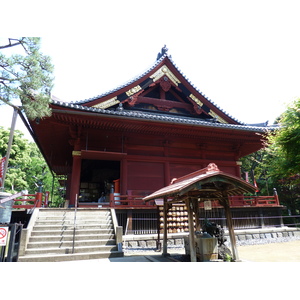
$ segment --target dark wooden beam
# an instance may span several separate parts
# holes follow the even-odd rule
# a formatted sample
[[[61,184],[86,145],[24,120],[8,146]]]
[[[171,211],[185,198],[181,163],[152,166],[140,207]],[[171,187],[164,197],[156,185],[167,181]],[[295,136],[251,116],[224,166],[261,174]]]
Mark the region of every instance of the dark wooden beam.
[[[167,250],[167,231],[168,233],[167,226],[167,215],[170,205],[167,201],[167,197],[164,197],[163,207],[164,219],[164,226],[163,243],[163,251],[162,255],[165,256],[167,256],[168,255]]]
[[[239,260],[238,252],[237,250],[236,243],[236,239],[232,220],[232,216],[229,203],[228,194],[227,196],[225,192],[224,194],[224,198],[222,200],[222,204],[224,208],[227,225],[228,228],[232,252],[234,262],[235,261]]]
[[[191,262],[197,262],[196,252],[195,237],[194,225],[193,216],[193,211],[191,207],[191,203],[192,204],[189,198],[187,198],[185,202],[187,207],[188,213],[189,234],[190,253],[190,256]]]

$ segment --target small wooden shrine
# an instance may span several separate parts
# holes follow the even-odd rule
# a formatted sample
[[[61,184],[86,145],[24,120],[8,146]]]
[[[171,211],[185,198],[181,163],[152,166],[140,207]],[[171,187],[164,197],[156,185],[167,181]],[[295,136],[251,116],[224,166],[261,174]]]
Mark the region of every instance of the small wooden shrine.
[[[233,257],[234,261],[238,259],[238,255],[236,247],[236,243],[231,214],[229,196],[240,195],[246,193],[254,193],[256,188],[248,183],[235,176],[222,172],[218,168],[215,164],[211,163],[205,168],[179,178],[174,178],[169,185],[145,197],[143,200],[146,201],[163,198],[163,216],[165,227],[164,225],[163,246],[163,255],[167,255],[167,215],[169,210],[173,204],[184,203],[187,208],[188,214],[189,236],[191,246],[190,251],[191,261],[196,262],[195,235],[195,230],[200,232],[201,228],[200,222],[199,205],[201,202],[212,201],[218,201],[224,208],[227,222],[227,226],[231,242]]]

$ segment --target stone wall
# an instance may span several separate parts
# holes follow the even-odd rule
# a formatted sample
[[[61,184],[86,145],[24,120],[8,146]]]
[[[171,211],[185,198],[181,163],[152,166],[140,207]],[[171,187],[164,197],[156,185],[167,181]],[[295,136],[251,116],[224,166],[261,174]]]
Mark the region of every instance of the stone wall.
[[[236,238],[238,245],[243,245],[263,243],[278,242],[282,242],[295,239],[300,239],[300,229],[296,228],[281,227],[279,228],[265,228],[245,230],[235,230]],[[157,247],[157,234],[150,234],[146,235],[127,235],[123,236],[123,245],[124,249],[153,249]],[[181,233],[177,234],[168,234],[168,247],[176,247],[180,248],[184,247],[184,236],[188,236],[188,233]],[[225,230],[225,235],[229,243],[230,240],[228,234]],[[161,233],[160,238],[160,243],[163,244],[163,236]]]
[[[294,228],[282,227],[284,228],[271,228],[247,230],[237,230],[236,233],[237,241],[237,245],[241,245],[258,244],[278,242],[283,242],[291,240],[300,239],[300,229]]]

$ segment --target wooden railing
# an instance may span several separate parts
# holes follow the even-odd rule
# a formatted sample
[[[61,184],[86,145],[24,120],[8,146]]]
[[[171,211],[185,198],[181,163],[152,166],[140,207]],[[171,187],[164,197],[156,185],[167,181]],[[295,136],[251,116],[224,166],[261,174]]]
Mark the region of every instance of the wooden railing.
[[[100,206],[105,207],[120,208],[151,208],[155,207],[155,200],[146,202],[142,200],[144,196],[138,195],[122,195],[110,194],[109,202],[89,202],[87,203],[83,202],[79,202],[79,207],[96,207]],[[272,196],[233,196],[229,197],[230,207],[267,207],[278,206],[280,205],[279,200],[277,194]],[[40,193],[24,195],[23,194],[22,198],[14,199],[14,202],[21,202],[23,203],[14,204],[12,208],[22,208],[31,209],[35,207],[47,207],[49,194],[48,192],[44,193]],[[211,207],[222,207],[216,199],[215,201],[211,201]],[[204,201],[199,204],[200,207],[204,207]]]
[[[233,207],[239,207],[256,206],[254,207],[261,206],[278,206],[280,205],[279,200],[277,195],[272,195],[274,196],[233,196],[229,197],[230,201],[230,206]]]
[[[153,199],[153,201],[146,202],[142,200],[144,198],[139,195],[120,195],[110,194],[109,201],[110,202],[97,202],[91,203],[79,202],[79,207],[95,207],[100,206],[104,207],[121,208],[149,208],[154,207],[155,203]]]
[[[155,206],[155,201],[144,202],[142,197],[139,195],[118,195],[110,194],[109,202],[91,203],[85,203],[83,202],[79,203],[79,207],[98,207],[96,206],[119,208],[150,208]],[[229,197],[230,205],[232,207],[262,207],[279,206],[278,195],[272,196],[233,196]],[[215,201],[211,201],[211,207],[222,207],[216,199]],[[199,205],[200,207],[204,207],[204,203],[202,201]]]
[[[46,207],[48,206],[49,192],[41,193],[37,192],[39,193],[33,194],[26,194],[18,198],[13,200],[14,201],[13,208],[20,208],[31,209],[37,207]],[[18,202],[23,202],[20,204],[16,204]]]
[[[146,202],[142,200],[144,198],[139,195],[115,195],[111,194],[110,197],[110,206],[114,206],[113,207],[117,206],[136,207],[147,207],[152,206],[154,205],[154,201],[152,201]]]
[[[13,208],[23,208],[30,209],[36,207],[38,207],[37,206],[39,199],[36,198],[36,194],[29,194],[27,195],[23,195],[21,199],[14,199],[14,203]],[[22,204],[15,204],[18,202],[22,202]],[[24,198],[25,197],[27,198]]]

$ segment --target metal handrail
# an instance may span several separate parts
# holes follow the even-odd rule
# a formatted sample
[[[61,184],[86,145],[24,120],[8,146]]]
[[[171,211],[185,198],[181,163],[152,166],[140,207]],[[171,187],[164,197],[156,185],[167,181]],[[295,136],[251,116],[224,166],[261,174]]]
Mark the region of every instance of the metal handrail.
[[[75,239],[76,223],[77,207],[78,196],[76,193],[75,202],[74,217],[73,232],[73,237],[72,250],[72,254],[74,254],[75,243]]]
[[[15,223],[11,224],[3,224],[4,227],[8,227],[9,232],[7,244],[1,247],[0,248],[0,262],[7,262],[18,261],[19,252],[20,244],[21,233],[23,229],[23,224]]]

